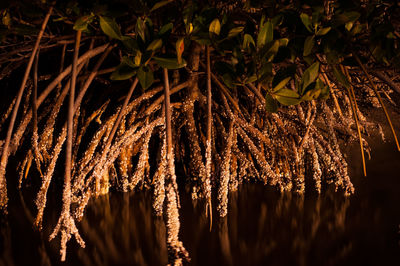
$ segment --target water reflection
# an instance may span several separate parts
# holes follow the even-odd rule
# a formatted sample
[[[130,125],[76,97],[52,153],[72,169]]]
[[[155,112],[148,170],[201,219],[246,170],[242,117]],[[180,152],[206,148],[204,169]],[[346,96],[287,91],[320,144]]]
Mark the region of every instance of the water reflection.
[[[151,194],[140,192],[135,194],[121,193],[117,193],[106,196],[90,204],[87,213],[81,223],[81,230],[88,245],[86,249],[79,249],[77,255],[84,265],[114,265],[118,264],[125,265],[167,265],[166,230],[163,219],[153,215],[151,201]]]
[[[399,236],[400,212],[398,206],[400,199],[400,181],[395,167],[400,160],[400,156],[391,152],[392,146],[385,145],[380,149],[374,149],[375,159],[369,163],[369,178],[362,178],[361,169],[355,168],[352,174],[357,191],[354,196],[347,198],[338,193],[327,191],[319,196],[312,192],[301,196],[290,193],[281,194],[270,188],[257,184],[249,184],[240,187],[238,192],[230,194],[228,216],[220,220],[214,212],[214,223],[211,231],[201,202],[192,202],[189,193],[181,192],[181,238],[191,257],[191,265],[391,265],[399,265],[400,259]],[[66,265],[167,265],[166,229],[163,218],[154,216],[152,209],[151,190],[131,193],[112,193],[89,203],[84,219],[79,224],[80,231],[87,244],[86,249],[81,249],[72,240],[68,245]],[[57,220],[58,207],[50,207],[44,224],[48,225],[41,234],[32,229],[33,201],[20,197],[16,208],[11,208],[8,220],[1,221],[0,234],[0,265],[60,265],[57,241],[47,242],[49,231]]]
[[[202,219],[184,222],[192,214],[183,212],[184,219],[182,233],[192,258],[200,265],[267,265],[320,265],[328,261],[335,264],[347,256],[352,250],[351,242],[345,243],[336,251],[329,248],[339,242],[346,235],[346,216],[350,202],[349,199],[330,192],[324,196],[313,195],[297,196],[290,193],[280,194],[273,190],[254,184],[241,187],[237,193],[230,194],[230,206],[227,218],[217,220],[212,232],[208,233],[207,220],[199,211],[195,216],[200,215]],[[326,250],[326,256],[319,252]],[[192,235],[186,235],[187,230]],[[314,254],[317,249],[319,254]]]

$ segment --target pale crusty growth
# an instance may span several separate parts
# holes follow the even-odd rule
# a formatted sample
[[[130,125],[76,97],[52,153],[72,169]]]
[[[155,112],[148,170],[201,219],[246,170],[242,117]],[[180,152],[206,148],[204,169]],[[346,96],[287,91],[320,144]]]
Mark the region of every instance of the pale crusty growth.
[[[94,154],[97,148],[100,144],[104,135],[109,135],[106,133],[111,130],[112,126],[116,119],[117,115],[118,114],[114,114],[106,123],[105,122],[95,134],[92,139],[79,162],[79,170],[75,171],[78,176],[75,177],[76,181],[73,187],[73,194],[80,188],[84,185],[84,179],[88,173],[92,170],[95,164],[94,163],[95,159]]]
[[[211,183],[212,165],[212,141],[207,140],[206,143],[206,148],[205,157],[206,161],[205,168],[205,175],[204,186],[203,191],[204,189],[205,198],[209,199],[210,197],[211,199]]]
[[[98,109],[91,114],[86,120],[84,124],[80,127],[79,134],[78,133],[75,142],[76,144],[74,148],[73,159],[73,161],[75,161],[83,135],[84,135],[88,127],[92,122],[94,120],[99,124],[101,125],[102,123],[100,119],[101,116],[104,112],[108,105],[110,101],[111,100],[108,100]],[[76,115],[76,119],[77,118],[80,116]]]
[[[3,114],[0,121],[0,132],[4,123],[8,118],[12,111],[14,106],[17,99],[17,97],[14,97],[11,103],[5,113],[3,113]]]
[[[339,146],[342,140],[353,138],[355,125],[352,119],[350,98],[338,88],[334,91],[336,102],[317,100],[279,109],[277,113],[268,113],[265,108],[265,87],[225,88],[214,76],[213,81],[217,86],[213,89],[211,131],[205,118],[209,107],[205,87],[199,88],[199,82],[204,76],[200,69],[188,73],[193,76],[185,82],[179,80],[182,75],[175,75],[174,87],[170,89],[172,118],[172,151],[167,155],[166,125],[163,105],[164,95],[160,95],[164,87],[157,85],[144,91],[135,91],[132,101],[126,105],[116,134],[107,148],[107,140],[122,109],[109,99],[99,103],[95,112],[86,114],[85,106],[75,105],[74,136],[71,186],[63,200],[63,209],[51,238],[61,233],[61,256],[65,259],[67,242],[74,235],[80,244],[85,245],[78,232],[75,222],[82,219],[86,207],[92,198],[113,189],[125,191],[144,189],[153,189],[153,208],[156,215],[165,215],[167,241],[171,264],[180,265],[188,258],[188,254],[179,238],[180,222],[179,213],[180,205],[177,181],[175,174],[175,161],[182,165],[183,179],[192,190],[192,200],[209,200],[214,189],[216,193],[218,214],[222,217],[227,215],[229,206],[228,197],[230,192],[238,190],[239,186],[249,180],[273,186],[278,190],[304,194],[309,180],[315,190],[320,194],[329,184],[348,195],[355,191],[347,170],[347,164]],[[35,170],[31,163],[35,162],[44,173],[35,203],[38,211],[34,225],[41,227],[47,200],[48,189],[54,174],[56,163],[66,138],[66,126],[62,127],[59,136],[54,135],[64,123],[64,115],[60,112],[71,82],[67,82],[56,96],[50,94],[39,110],[39,124],[43,126],[38,132],[31,132],[29,126],[32,116],[29,101],[25,101],[25,111],[10,147],[10,153],[22,148],[24,138],[33,140],[20,166],[20,185]],[[373,126],[358,108],[361,128],[366,131]],[[70,71],[61,78],[57,78],[57,85]],[[363,140],[364,149],[369,145]],[[5,189],[4,185],[0,184],[0,189]],[[86,64],[82,61],[79,68]],[[187,71],[183,69],[174,72]]]
[[[60,135],[57,140],[56,144],[51,155],[51,160],[49,164],[42,180],[42,184],[40,189],[37,195],[36,201],[35,201],[38,211],[35,221],[35,225],[39,228],[43,227],[42,226],[43,214],[47,199],[47,194],[48,190],[54,171],[57,160],[60,153],[63,145],[66,139],[67,131],[66,127],[64,126]]]
[[[83,249],[85,247],[85,243],[81,237],[75,224],[75,221],[71,214],[69,209],[63,209],[61,215],[55,228],[53,232],[50,236],[49,239],[50,241],[55,238],[55,236],[59,233],[61,233],[61,247],[60,249],[61,261],[65,261],[66,257],[66,253],[67,243],[71,238],[73,236],[74,236],[76,240],[80,245]]]
[[[316,151],[315,145],[314,144],[314,140],[312,140],[308,142],[309,144],[309,152],[310,152],[312,157],[313,177],[315,184],[315,188],[318,193],[321,193],[321,182],[322,172],[321,167],[319,161],[319,157]]]
[[[177,196],[173,184],[169,184],[167,187],[167,196],[166,194],[167,200],[166,208],[167,222],[167,242],[169,254],[173,259],[175,265],[182,265],[182,258],[188,258],[189,256],[188,252],[187,252],[179,238],[180,221],[179,220],[179,211],[177,201]]]
[[[129,182],[127,186],[124,184],[123,191],[133,190],[140,181],[144,182],[145,172],[146,170],[148,173],[149,165],[149,161],[148,163],[149,155],[149,142],[153,132],[154,128],[155,127],[151,127],[145,135],[143,143],[141,147],[141,152],[138,163],[137,162],[136,170],[133,175],[129,178]]]
[[[153,208],[157,216],[161,216],[163,212],[163,207],[165,196],[165,182],[167,161],[166,154],[166,138],[164,132],[160,135],[163,140],[163,142],[161,150],[160,162],[158,163],[158,167],[156,172],[153,178],[154,188],[153,204]]]
[[[183,108],[186,116],[186,128],[189,142],[190,150],[190,166],[193,180],[197,180],[203,184],[202,182],[207,179],[205,166],[203,162],[203,158],[201,154],[201,151],[199,143],[199,139],[198,130],[196,129],[196,125],[194,117],[194,101],[190,98],[185,100],[183,104]],[[207,190],[207,186],[204,187],[206,188],[202,188],[203,197],[207,198],[209,192]]]
[[[220,182],[218,190],[218,204],[217,209],[221,217],[225,217],[227,215],[228,197],[229,185],[230,175],[230,171],[231,157],[233,137],[235,129],[231,123],[226,143],[223,158],[223,164],[221,170],[220,178]]]

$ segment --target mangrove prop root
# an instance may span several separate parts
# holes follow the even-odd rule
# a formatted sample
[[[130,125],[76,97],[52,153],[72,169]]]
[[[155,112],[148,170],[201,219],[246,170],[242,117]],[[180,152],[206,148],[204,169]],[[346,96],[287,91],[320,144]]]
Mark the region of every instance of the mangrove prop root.
[[[61,256],[61,261],[65,261],[66,257],[66,244],[73,234],[78,242],[83,248],[86,245],[80,236],[75,224],[75,220],[71,214],[71,178],[72,162],[73,128],[75,93],[75,89],[77,77],[77,68],[80,42],[81,38],[81,32],[79,29],[76,34],[76,40],[73,59],[71,83],[69,94],[68,116],[67,129],[67,137],[65,171],[64,179],[63,202],[61,214],[54,230],[50,237],[50,241],[59,233],[61,233],[61,248],[60,252]]]
[[[222,78],[211,72],[211,60],[207,46],[203,65],[198,55],[191,69],[182,69],[174,72],[173,88],[169,87],[168,73],[166,69],[155,70],[155,74],[164,74],[163,84],[157,83],[146,91],[133,91],[139,80],[134,80],[122,105],[116,104],[110,97],[89,107],[95,107],[93,111],[81,104],[84,98],[89,102],[94,100],[92,84],[99,75],[113,69],[98,70],[115,45],[105,44],[84,52],[80,57],[74,53],[73,63],[66,68],[62,67],[58,76],[48,82],[38,83],[39,95],[35,97],[35,82],[28,81],[28,85],[32,84],[32,97],[37,103],[30,102],[29,93],[24,93],[26,114],[22,114],[19,126],[13,136],[9,151],[25,151],[24,156],[19,168],[20,185],[31,182],[28,178],[41,178],[36,198],[37,213],[33,224],[41,229],[46,206],[50,183],[54,181],[57,163],[65,143],[73,139],[69,181],[64,178],[63,204],[62,212],[50,239],[61,234],[61,259],[65,259],[67,242],[74,235],[80,245],[84,245],[75,223],[82,219],[86,206],[91,198],[108,192],[108,187],[124,191],[151,189],[153,194],[153,209],[157,216],[164,215],[170,264],[179,264],[189,259],[188,254],[179,238],[180,224],[179,218],[180,202],[175,170],[175,161],[184,166],[187,185],[191,187],[193,200],[205,199],[206,213],[212,220],[211,192],[215,191],[217,214],[225,217],[229,208],[229,193],[238,189],[239,185],[249,180],[254,180],[282,191],[289,190],[299,194],[303,194],[310,178],[313,187],[319,194],[330,185],[348,195],[355,191],[347,172],[347,163],[339,147],[340,142],[356,136],[357,121],[352,119],[355,95],[335,86],[335,98],[302,103],[294,107],[280,108],[277,113],[268,113],[265,109],[265,100],[259,85],[250,83],[237,89],[228,88],[221,82]],[[64,102],[74,83],[82,81],[78,96],[73,98],[73,111],[66,122],[62,110],[71,110],[71,101],[63,107]],[[360,132],[365,133],[372,125],[362,113],[361,107],[356,109]],[[90,58],[99,55],[91,70],[82,71]],[[321,79],[334,86],[327,71]],[[31,144],[24,150],[23,139],[29,140]],[[202,75],[198,70],[199,65],[204,67],[206,75]],[[62,83],[58,93],[50,92]],[[9,115],[16,104],[12,104],[7,110]],[[41,60],[47,54],[41,50]],[[363,139],[363,146],[367,149],[367,142]],[[40,169],[43,177],[35,174]],[[39,162],[41,167],[31,167]],[[37,138],[37,145],[30,140]],[[38,118],[34,119],[35,107]],[[70,116],[73,122],[70,130]]]
[[[5,176],[6,167],[9,153],[8,149],[11,141],[12,133],[16,119],[22,95],[26,85],[32,65],[39,47],[40,41],[42,37],[48,21],[50,17],[53,10],[53,6],[51,6],[48,12],[45,17],[40,30],[37,37],[35,45],[33,49],[27,66],[25,72],[20,88],[18,92],[16,102],[12,114],[7,133],[6,139],[2,149],[2,154],[0,164],[0,209],[5,210],[7,207],[8,198],[7,195],[7,186]]]

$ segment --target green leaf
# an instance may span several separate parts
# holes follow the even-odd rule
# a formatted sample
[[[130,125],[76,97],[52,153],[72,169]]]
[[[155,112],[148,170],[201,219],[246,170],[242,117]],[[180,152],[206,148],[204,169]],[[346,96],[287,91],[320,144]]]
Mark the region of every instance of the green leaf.
[[[186,62],[183,58],[181,63],[179,63],[176,57],[174,58],[152,57],[160,67],[170,69],[178,69],[186,66]]]
[[[116,20],[106,17],[99,16],[100,24],[100,26],[103,32],[110,37],[115,39],[122,40],[122,35],[119,28],[118,24],[114,21]]]
[[[320,98],[327,98],[329,93],[329,88],[320,80],[322,79],[317,78],[317,80],[307,87],[307,92],[302,96],[302,100],[308,101]]]
[[[157,50],[161,48],[162,46],[162,40],[160,39],[155,39],[157,40],[153,40],[149,45],[146,50],[156,51]]]
[[[135,52],[139,51],[139,46],[136,40],[131,37],[125,36],[122,37],[122,42],[124,46],[130,50],[130,52]]]
[[[331,27],[325,27],[327,28],[322,28],[317,31],[316,36],[322,36],[327,34],[331,29]]]
[[[142,53],[139,51],[138,51],[135,56],[134,59],[134,64],[136,65],[140,65],[142,57]]]
[[[278,91],[284,87],[285,87],[288,82],[290,81],[291,77],[288,77],[284,79],[277,84],[273,89],[274,92]]]
[[[141,18],[138,18],[135,26],[135,30],[136,34],[138,34],[144,42],[145,40],[146,42],[145,34],[145,30],[146,26],[144,22]]]
[[[136,74],[136,69],[131,67],[130,65],[126,64],[126,62],[121,62],[121,63],[113,73],[111,74],[110,79],[113,80],[125,80],[130,78]]]
[[[345,26],[346,30],[349,31],[352,29],[354,22],[352,21],[348,22],[345,24]]]
[[[233,80],[230,74],[228,73],[226,73],[222,75],[222,79],[225,85],[229,88],[233,88],[236,86],[233,84]]]
[[[360,13],[353,11],[349,11],[351,12],[346,12],[338,14],[333,17],[332,24],[335,27],[337,27],[345,24],[349,22],[353,22],[354,23],[360,17]],[[352,27],[352,23],[350,26],[350,24],[346,27],[350,27],[351,28]]]
[[[350,88],[350,83],[347,78],[342,72],[342,71],[335,66],[332,66],[333,70],[333,73],[337,80],[346,88]]]
[[[253,37],[251,35],[247,34],[244,35],[243,44],[243,48],[246,49],[250,48],[252,46],[250,46],[251,44],[254,48],[255,47],[255,43]]]
[[[310,55],[308,56],[303,56],[303,60],[309,65],[311,65],[314,61],[315,60],[314,56]]]
[[[164,6],[173,1],[175,0],[164,0],[166,1],[162,1],[157,3],[150,9],[150,13]]]
[[[0,13],[1,21],[3,25],[7,26],[7,28],[9,28],[11,24],[11,19],[9,11],[6,9],[1,10],[0,8]]]
[[[211,43],[210,39],[209,38],[205,39],[206,38],[201,38],[193,37],[192,40],[196,41],[198,44],[203,45],[210,45]]]
[[[272,75],[272,67],[273,69],[272,63],[268,62],[265,62],[262,66],[258,73],[258,82],[263,82],[267,79],[271,79]]]
[[[86,32],[88,29],[88,25],[93,21],[93,17],[94,17],[92,14],[90,15],[83,16],[76,20],[75,25],[74,23],[73,29],[77,31],[80,30]]]
[[[232,38],[236,36],[242,32],[244,28],[245,27],[236,27],[232,29],[231,29],[228,34],[227,38]]]
[[[145,90],[151,86],[154,80],[153,72],[147,67],[143,66],[138,69],[137,76],[142,87]]]
[[[284,17],[282,14],[279,14],[272,19],[272,23],[274,26],[275,27],[280,26],[282,24]]]
[[[319,94],[318,100],[319,99],[324,99],[322,100],[328,99],[330,92],[329,86],[325,85],[321,88],[320,96]]]
[[[246,84],[254,82],[257,80],[257,76],[256,75],[252,75],[252,76],[246,78],[244,82]]]
[[[182,62],[182,54],[184,50],[185,47],[184,42],[184,37],[182,37],[178,39],[175,46],[176,46],[177,60],[179,64]]]
[[[314,36],[308,36],[305,41],[304,44],[303,56],[307,56],[311,54],[313,48],[315,43],[315,39]]]
[[[275,99],[282,104],[285,105],[289,106],[290,105],[295,105],[301,103],[301,99],[299,98],[290,97],[282,95],[275,95]],[[291,91],[293,92],[295,91],[289,90],[287,91]],[[285,89],[284,89],[282,90],[287,90]]]
[[[266,102],[266,106],[265,106],[267,111],[273,113],[277,112],[278,108],[277,102],[271,95],[267,94],[265,98]]]
[[[220,22],[217,18],[215,19],[211,22],[211,23],[209,27],[209,31],[210,35],[212,33],[216,35],[219,35],[220,34],[221,26]]]
[[[287,38],[282,38],[278,40],[279,42],[280,47],[286,47],[288,45],[289,39]]]
[[[307,29],[309,32],[313,32],[312,27],[312,22],[311,17],[304,13],[301,13],[300,17],[304,25]]]
[[[265,58],[267,62],[271,62],[278,51],[280,46],[280,42],[277,40],[275,41],[274,41],[270,48],[269,48],[265,54]]]
[[[260,48],[261,48],[273,40],[273,25],[271,21],[267,21],[261,28],[258,35],[257,40],[257,47]]]
[[[314,82],[317,77],[318,77],[319,71],[319,63],[318,61],[313,64],[305,71],[304,71],[302,79],[302,93],[305,89],[305,88],[313,82]]]
[[[354,36],[360,33],[364,30],[365,30],[366,26],[363,24],[356,24],[351,30],[351,35]]]
[[[298,98],[301,96],[298,93],[293,90],[287,88],[283,88],[279,90],[274,92],[274,95],[282,96],[285,97],[294,98]]]
[[[304,101],[310,101],[318,98],[321,92],[321,89],[313,89],[315,90],[310,90],[305,93],[302,97],[301,99]]]
[[[169,24],[164,25],[160,30],[158,33],[159,36],[163,36],[169,32],[171,32],[173,28],[173,24],[171,23],[167,23]]]
[[[124,56],[123,55],[122,60],[121,62],[133,68],[138,68],[139,66],[139,64],[136,64],[136,63],[132,61],[132,59],[126,56]]]

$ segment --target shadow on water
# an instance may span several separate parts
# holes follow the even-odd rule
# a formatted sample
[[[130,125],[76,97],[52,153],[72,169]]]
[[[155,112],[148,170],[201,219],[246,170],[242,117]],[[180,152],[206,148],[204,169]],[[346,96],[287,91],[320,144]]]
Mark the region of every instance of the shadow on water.
[[[373,158],[368,164],[368,178],[363,178],[356,148],[350,154],[350,163],[353,167],[351,175],[356,189],[356,194],[347,199],[339,193],[328,191],[319,196],[314,193],[306,193],[305,197],[289,193],[281,194],[270,188],[257,184],[248,184],[240,187],[238,192],[230,194],[228,217],[224,219],[218,219],[215,212],[212,232],[209,231],[209,222],[204,213],[204,209],[192,202],[188,193],[181,193],[181,238],[189,252],[192,260],[191,265],[400,265],[399,227],[400,223],[400,176],[398,168],[400,157],[391,144],[381,144],[373,149]],[[80,249],[74,241],[68,242],[67,263],[59,263],[58,242],[53,241],[49,243],[47,239],[57,219],[58,211],[50,206],[47,217],[47,226],[41,234],[32,229],[33,202],[23,202],[22,196],[12,207],[7,221],[1,220],[0,265],[165,265],[167,261],[166,231],[163,219],[154,216],[152,212],[150,192],[136,192],[134,193],[114,193],[91,202],[79,227],[82,236],[86,242],[86,249]]]

